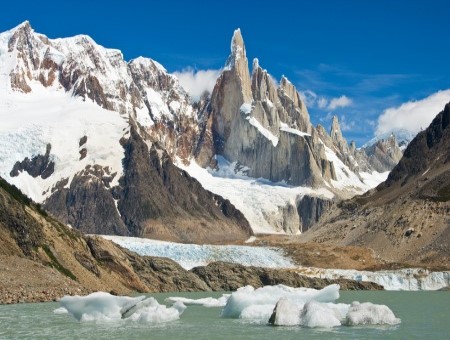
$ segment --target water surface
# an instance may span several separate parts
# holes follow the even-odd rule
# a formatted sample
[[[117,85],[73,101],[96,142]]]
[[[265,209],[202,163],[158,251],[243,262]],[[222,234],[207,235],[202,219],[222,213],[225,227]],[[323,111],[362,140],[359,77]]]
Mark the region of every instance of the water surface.
[[[114,323],[77,322],[70,314],[54,315],[53,310],[59,307],[59,303],[22,304],[14,305],[0,305],[0,339],[169,339],[336,339],[442,339],[450,339],[450,292],[402,292],[382,291],[368,292],[344,291],[336,302],[349,303],[353,301],[369,302],[388,305],[396,316],[402,319],[401,325],[391,326],[348,327],[344,326],[328,329],[311,329],[299,327],[277,327],[236,319],[225,319],[220,317],[221,308],[209,308],[198,306],[189,306],[179,320],[170,323],[158,324],[143,324],[125,320]],[[183,296],[191,298],[199,298],[209,296],[219,297],[222,293],[173,293],[169,294],[152,294],[161,304],[167,296]]]

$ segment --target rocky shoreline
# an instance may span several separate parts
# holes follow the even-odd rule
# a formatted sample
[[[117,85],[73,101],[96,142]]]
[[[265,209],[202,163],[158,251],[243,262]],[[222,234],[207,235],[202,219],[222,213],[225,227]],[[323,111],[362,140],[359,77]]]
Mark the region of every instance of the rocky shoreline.
[[[165,268],[161,272],[159,277],[150,277],[151,265],[147,268],[139,268],[135,266],[135,270],[146,283],[151,283],[152,288],[141,291],[119,292],[113,290],[109,293],[116,294],[153,293],[162,292],[205,291],[232,291],[246,285],[251,285],[257,288],[266,285],[284,284],[295,287],[305,287],[319,289],[334,283],[338,283],[342,290],[382,290],[383,286],[370,282],[361,282],[343,279],[333,280],[329,279],[313,278],[301,275],[294,270],[276,269],[253,267],[246,267],[241,265],[222,262],[215,262],[208,265],[194,268],[189,271],[185,270],[169,259],[157,258],[145,258]],[[0,284],[0,304],[32,303],[56,301],[66,295],[86,295],[96,290],[86,288],[74,281],[66,277],[62,277],[52,268],[37,264],[25,259],[10,259],[8,264],[16,266],[14,270],[2,270]],[[20,283],[20,278],[24,276],[24,271],[29,272],[27,282]],[[2,268],[5,264],[5,259],[2,259]],[[34,266],[34,273],[28,266]],[[14,279],[14,274],[19,275]]]

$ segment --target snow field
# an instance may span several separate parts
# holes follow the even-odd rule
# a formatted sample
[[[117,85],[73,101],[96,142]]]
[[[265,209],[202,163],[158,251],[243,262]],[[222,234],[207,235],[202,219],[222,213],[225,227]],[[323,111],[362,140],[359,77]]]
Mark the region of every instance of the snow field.
[[[186,171],[193,177],[199,181],[204,188],[229,200],[237,209],[241,211],[249,222],[254,233],[258,234],[281,234],[285,232],[280,228],[275,225],[282,225],[283,217],[281,210],[289,204],[295,206],[296,198],[302,196],[307,195],[322,196],[330,199],[335,196],[332,192],[324,188],[318,189],[314,189],[307,187],[291,187],[283,183],[273,183],[267,180],[248,177],[241,172],[235,172],[236,163],[231,163],[222,157],[217,156],[219,170],[203,169],[194,160],[187,166],[180,161],[176,163],[178,167]]]

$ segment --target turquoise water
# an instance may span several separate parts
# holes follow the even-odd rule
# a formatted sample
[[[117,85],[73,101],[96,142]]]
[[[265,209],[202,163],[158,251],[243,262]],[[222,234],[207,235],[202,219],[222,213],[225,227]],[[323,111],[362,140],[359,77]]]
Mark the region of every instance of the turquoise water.
[[[116,323],[80,323],[71,316],[54,314],[53,310],[59,307],[58,303],[23,304],[15,305],[0,305],[0,339],[382,339],[450,339],[450,292],[395,292],[383,291],[381,292],[341,292],[341,297],[337,302],[349,303],[354,301],[378,303],[388,305],[397,317],[401,318],[402,324],[394,326],[351,327],[343,326],[331,329],[310,329],[298,327],[277,327],[236,319],[224,319],[219,316],[222,308],[207,308],[199,306],[189,306],[178,321],[156,325],[136,323],[124,320]],[[152,294],[161,304],[167,296],[182,296],[193,298],[210,296],[219,297],[221,293],[173,293],[171,294]]]

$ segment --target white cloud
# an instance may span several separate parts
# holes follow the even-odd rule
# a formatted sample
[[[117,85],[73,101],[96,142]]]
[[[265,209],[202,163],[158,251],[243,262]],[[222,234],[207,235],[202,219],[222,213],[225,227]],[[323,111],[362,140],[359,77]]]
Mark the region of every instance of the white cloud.
[[[342,115],[339,119],[340,126],[342,131],[351,131],[355,129],[356,123],[354,120],[348,121],[345,115]]]
[[[336,108],[349,106],[353,104],[353,101],[348,97],[344,95],[334,98],[328,98],[325,96],[320,96],[314,92],[309,90],[299,92],[302,99],[308,107],[317,107],[322,110],[335,110]]]
[[[300,96],[301,98],[305,103],[307,107],[312,107],[315,105],[317,98],[317,94],[314,92],[310,90],[305,90],[307,91],[299,91]]]
[[[195,71],[191,68],[188,68],[181,71],[175,71],[173,74],[178,78],[181,85],[189,94],[193,100],[198,100],[205,90],[212,92],[217,79],[222,71],[213,69],[205,70],[201,70]]]
[[[346,96],[345,95],[339,96],[341,97],[331,99],[329,103],[328,108],[330,110],[334,110],[339,107],[346,107],[351,105],[352,104],[352,100]]]
[[[322,109],[326,108],[328,104],[328,100],[326,98],[322,97],[320,97],[317,102],[319,108]]]
[[[402,104],[398,107],[387,108],[378,118],[378,123],[375,134],[378,135],[400,128],[405,129],[413,133],[417,133],[422,129],[426,129],[433,119],[444,107],[450,100],[450,89],[437,92],[424,99],[416,101],[410,101]]]

